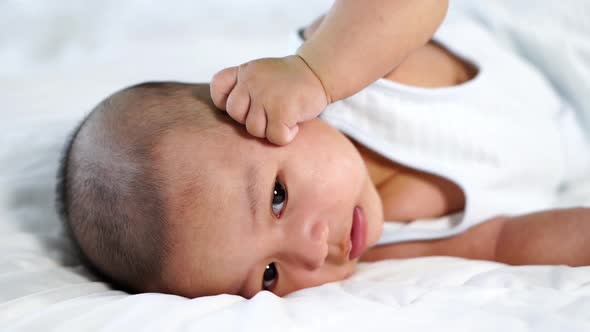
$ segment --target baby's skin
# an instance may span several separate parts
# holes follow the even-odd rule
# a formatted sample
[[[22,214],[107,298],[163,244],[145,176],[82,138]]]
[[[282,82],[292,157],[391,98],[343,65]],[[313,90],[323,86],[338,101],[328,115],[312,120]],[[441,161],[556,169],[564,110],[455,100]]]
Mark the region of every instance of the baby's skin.
[[[381,234],[386,213],[405,213],[410,220],[413,215],[438,215],[450,212],[455,197],[453,193],[457,187],[450,181],[385,161],[376,161],[353,141],[320,119],[314,119],[301,124],[300,132],[289,145],[278,147],[263,139],[250,136],[243,127],[231,121],[223,121],[219,128],[204,135],[199,131],[179,130],[171,132],[160,142],[161,170],[169,182],[167,188],[169,218],[174,221],[168,230],[174,243],[168,256],[160,283],[144,289],[148,291],[163,291],[190,297],[227,293],[250,298],[264,289],[281,296],[302,289],[344,279],[353,273],[358,262],[422,256],[445,255],[502,262],[512,264],[550,264],[589,265],[590,257],[587,236],[590,232],[590,209],[551,210],[518,217],[498,216],[449,239],[401,243],[374,247]],[[360,248],[354,249],[354,226],[359,214],[364,223]],[[389,188],[397,195],[385,195],[378,178],[391,183]],[[440,210],[433,210],[430,201],[440,203]],[[460,210],[465,202],[460,194],[457,201]],[[205,150],[195,153],[195,146],[206,146]]]
[[[498,216],[453,237],[441,240],[409,242],[373,247],[379,238],[384,220],[411,220],[421,217],[436,217],[464,209],[465,199],[460,188],[449,180],[403,166],[385,159],[358,144],[319,119],[312,119],[301,124],[299,133],[290,144],[279,147],[252,136],[235,124],[227,123],[219,134],[203,138],[194,133],[177,132],[169,136],[162,146],[172,156],[190,155],[194,141],[214,147],[199,158],[179,160],[167,157],[168,172],[175,175],[170,196],[193,192],[186,189],[186,183],[200,183],[199,191],[208,193],[207,200],[194,205],[189,209],[170,209],[184,212],[175,220],[189,217],[195,225],[180,223],[177,232],[179,247],[171,256],[168,276],[175,279],[173,292],[189,296],[228,293],[251,297],[261,290],[271,291],[278,295],[285,295],[297,290],[343,279],[353,273],[358,262],[422,256],[443,255],[497,261],[512,264],[555,264],[590,265],[587,235],[590,230],[590,209],[551,210],[517,217]],[[436,43],[429,43],[414,52],[395,70],[385,77],[401,83],[432,87],[459,84],[473,77],[474,69]],[[366,226],[360,252],[354,252],[352,240],[353,226],[360,210]],[[420,75],[426,65],[434,75]],[[201,174],[198,180],[190,180],[196,173]]]

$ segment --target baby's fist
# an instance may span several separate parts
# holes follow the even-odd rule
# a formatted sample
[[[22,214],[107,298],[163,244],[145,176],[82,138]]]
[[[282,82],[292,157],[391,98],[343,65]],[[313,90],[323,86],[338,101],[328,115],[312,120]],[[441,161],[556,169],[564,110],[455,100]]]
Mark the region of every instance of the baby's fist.
[[[213,78],[211,84],[211,94],[213,101],[217,107],[225,111],[236,121],[245,125],[248,132],[254,136],[267,139],[274,144],[283,145],[291,142],[299,130],[298,123],[313,119],[323,111],[330,101],[321,82],[301,57],[294,55],[282,58],[267,58],[251,61],[236,67],[227,68],[217,73]]]

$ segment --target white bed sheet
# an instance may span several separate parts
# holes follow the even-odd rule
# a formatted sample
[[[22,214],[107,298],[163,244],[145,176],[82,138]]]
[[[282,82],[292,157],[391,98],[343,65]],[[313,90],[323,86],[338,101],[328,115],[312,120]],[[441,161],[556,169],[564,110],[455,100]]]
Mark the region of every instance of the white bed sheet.
[[[379,331],[590,331],[590,267],[540,266],[511,267],[496,263],[439,257],[362,264],[355,275],[347,280],[300,291],[281,299],[265,291],[250,300],[227,295],[191,299],[161,294],[130,295],[110,288],[83,269],[64,235],[53,208],[54,176],[61,146],[68,132],[91,107],[107,94],[123,86],[145,80],[205,81],[220,67],[240,62],[253,57],[282,55],[288,48],[286,37],[293,28],[307,22],[329,6],[329,1],[302,1],[289,3],[278,0],[170,1],[166,2],[108,1],[82,2],[16,1],[0,2],[0,195],[0,331],[164,331],[236,330],[241,331],[279,330],[284,331]],[[558,205],[590,205],[590,178],[565,193]]]

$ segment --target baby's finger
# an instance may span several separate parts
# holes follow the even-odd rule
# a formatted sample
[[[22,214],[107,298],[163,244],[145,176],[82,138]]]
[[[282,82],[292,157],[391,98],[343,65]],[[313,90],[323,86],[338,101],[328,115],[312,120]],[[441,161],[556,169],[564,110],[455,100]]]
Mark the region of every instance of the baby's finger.
[[[260,105],[255,104],[251,104],[247,116],[245,125],[248,132],[255,137],[264,138],[266,130],[267,122],[266,114],[263,107]]]
[[[285,145],[291,142],[298,132],[299,130],[298,124],[292,127],[291,128],[284,124],[279,122],[274,122],[269,120],[267,124],[266,137],[271,143],[278,145]]]
[[[251,102],[249,93],[245,85],[238,83],[233,89],[227,99],[226,111],[233,119],[242,124],[245,124],[247,114],[250,107],[250,102]]]
[[[215,105],[221,110],[225,110],[228,97],[234,88],[237,81],[238,67],[230,67],[222,70],[215,74],[212,79],[210,86],[210,91],[212,99]]]

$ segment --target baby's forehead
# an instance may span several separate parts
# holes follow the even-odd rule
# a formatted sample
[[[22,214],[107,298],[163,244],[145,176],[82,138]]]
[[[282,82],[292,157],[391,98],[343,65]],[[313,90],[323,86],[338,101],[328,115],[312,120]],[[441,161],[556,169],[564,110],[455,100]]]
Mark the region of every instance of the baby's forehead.
[[[244,179],[244,170],[248,162],[241,154],[238,146],[228,139],[233,133],[214,128],[210,130],[176,130],[164,136],[157,149],[157,167],[165,186],[165,191],[170,207],[173,211],[185,213],[190,210],[207,212],[211,209],[219,208],[218,204],[227,200],[231,190],[236,188]]]

